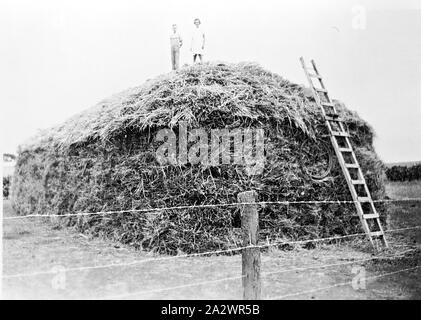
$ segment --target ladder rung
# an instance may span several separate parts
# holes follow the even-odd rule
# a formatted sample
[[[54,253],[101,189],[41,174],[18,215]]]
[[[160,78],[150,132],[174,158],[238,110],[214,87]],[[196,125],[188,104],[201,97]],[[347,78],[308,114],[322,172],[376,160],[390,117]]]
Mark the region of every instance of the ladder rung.
[[[341,152],[351,152],[354,151],[350,148],[339,148],[337,149]]]
[[[366,219],[374,219],[379,218],[379,214],[377,213],[373,213],[375,214],[367,214],[363,215],[363,218]]]
[[[345,163],[345,167],[348,168],[359,168],[359,164],[354,164],[356,163],[350,164]]]
[[[314,87],[315,90],[321,92],[328,93],[328,91],[326,89]]]
[[[359,197],[357,198],[359,202],[370,202],[373,200],[369,197]]]
[[[334,104],[329,102],[322,102],[320,103],[324,106],[330,107],[334,107]]]
[[[318,78],[318,79],[322,79],[323,78],[319,75],[315,73],[310,73],[309,71],[308,75],[311,77]]]
[[[366,183],[362,180],[351,180],[352,184],[356,185],[357,184],[364,184]]]
[[[350,137],[349,133],[345,132],[332,131],[331,134],[334,136],[349,137]]]
[[[328,114],[330,115],[326,115],[325,118],[326,120],[331,121],[343,122],[343,120],[339,118],[339,115],[335,114]]]
[[[374,232],[370,232],[371,237],[372,236],[376,236],[374,237],[378,236],[376,237],[384,236],[384,233],[381,231],[376,231]]]
[[[325,117],[339,118],[339,114],[335,113],[327,113]]]

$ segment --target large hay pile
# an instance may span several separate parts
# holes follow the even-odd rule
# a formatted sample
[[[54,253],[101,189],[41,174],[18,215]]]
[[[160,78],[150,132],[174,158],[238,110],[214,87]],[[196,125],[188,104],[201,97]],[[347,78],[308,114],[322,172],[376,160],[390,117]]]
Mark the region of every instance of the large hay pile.
[[[258,192],[259,201],[296,200],[345,200],[351,197],[337,163],[329,179],[314,181],[304,174],[299,164],[300,144],[306,139],[314,139],[316,126],[323,123],[319,110],[302,86],[294,84],[253,64],[224,64],[208,63],[184,68],[148,81],[143,85],[117,95],[70,119],[62,125],[43,132],[21,147],[16,167],[13,186],[13,204],[20,214],[56,214],[165,207],[171,206],[228,203],[236,202],[238,192],[254,189]],[[145,213],[132,213],[66,218],[65,222],[85,232],[104,236],[145,249],[171,253],[178,251],[193,252],[231,247],[238,244],[239,211],[234,207],[163,211],[156,215]],[[155,155],[158,145],[154,139],[156,130],[169,126],[177,132],[179,121],[185,121],[190,128],[263,128],[265,133],[266,157],[263,173],[255,176],[246,174],[244,167],[232,164],[215,166],[191,165],[160,167]],[[302,205],[273,205],[262,207],[260,211],[262,238],[283,238],[302,239],[360,232],[360,224],[353,205]],[[338,104],[339,111],[347,121],[354,145],[374,199],[383,198],[384,190],[382,181],[383,167],[373,148],[373,131],[367,123],[343,106]]]

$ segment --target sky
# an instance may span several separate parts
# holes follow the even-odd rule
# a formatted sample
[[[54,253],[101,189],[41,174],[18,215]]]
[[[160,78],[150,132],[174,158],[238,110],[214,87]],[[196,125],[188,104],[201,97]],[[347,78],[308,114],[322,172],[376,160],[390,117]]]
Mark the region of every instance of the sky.
[[[2,152],[16,153],[17,146],[39,130],[61,123],[71,116],[122,90],[142,84],[145,80],[170,71],[170,55],[169,38],[172,23],[177,23],[185,44],[181,50],[181,64],[193,62],[189,49],[194,17],[200,17],[206,36],[205,60],[218,60],[230,62],[253,61],[291,81],[308,85],[299,61],[300,56],[315,60],[332,97],[341,100],[351,109],[356,111],[374,127],[377,135],[375,146],[380,157],[386,162],[421,161],[421,2],[417,0],[388,1],[384,0],[289,0],[285,1],[213,0],[144,1],[124,0],[74,0],[68,1],[46,0],[0,0],[0,66],[1,146]]]

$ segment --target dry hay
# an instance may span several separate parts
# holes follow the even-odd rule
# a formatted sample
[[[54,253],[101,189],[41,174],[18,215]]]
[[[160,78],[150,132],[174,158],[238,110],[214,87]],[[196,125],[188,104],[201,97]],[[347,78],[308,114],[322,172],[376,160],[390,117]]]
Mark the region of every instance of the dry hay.
[[[299,164],[300,144],[306,139],[314,139],[318,125],[323,124],[320,112],[304,87],[292,83],[254,64],[228,64],[209,63],[202,65],[190,66],[148,81],[143,85],[121,93],[70,119],[61,125],[41,133],[22,146],[19,153],[13,185],[13,203],[19,214],[56,214],[164,207],[182,205],[216,204],[236,202],[238,192],[256,189],[260,201],[351,200],[350,196],[337,162],[330,177],[322,181],[314,181],[304,174]],[[238,245],[239,209],[215,208],[162,211],[159,216],[146,213],[130,213],[67,219],[66,223],[90,234],[105,236],[143,249],[171,253],[222,249]],[[246,175],[243,167],[236,165],[203,166],[199,165],[169,166],[160,169],[155,157],[157,145],[153,135],[159,128],[170,127],[177,131],[179,121],[185,121],[190,128],[263,128],[265,132],[266,160],[263,174],[254,176]],[[330,204],[302,205],[268,205],[260,209],[261,239],[304,239],[361,232],[360,224],[353,205],[334,205]],[[373,150],[373,132],[370,126],[357,115],[338,103],[339,112],[347,121],[351,136],[373,197],[377,199],[384,197],[383,166]],[[380,210],[384,221],[384,210]]]

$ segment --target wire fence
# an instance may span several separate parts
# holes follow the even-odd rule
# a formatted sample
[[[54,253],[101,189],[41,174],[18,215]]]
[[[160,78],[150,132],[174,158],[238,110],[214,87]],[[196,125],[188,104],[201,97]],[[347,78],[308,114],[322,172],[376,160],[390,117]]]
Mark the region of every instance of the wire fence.
[[[156,293],[192,287],[209,284],[217,283],[225,281],[238,280],[244,278],[243,274],[242,276],[236,276],[223,278],[212,280],[198,282],[177,286],[141,291],[128,293],[117,295],[109,296],[103,299],[118,299],[131,297],[136,296],[148,295]],[[319,265],[315,265],[304,267],[286,269],[274,271],[265,272],[260,275],[263,277],[271,275],[278,275],[282,273],[299,272],[315,269],[329,268],[334,267],[350,265],[360,263],[376,260],[388,259],[398,257],[402,255],[402,252],[394,255],[384,256],[379,256],[368,258],[345,262],[329,264]],[[317,289],[320,290],[327,289],[342,285],[352,284],[352,282],[345,282],[333,286],[329,286],[322,288]],[[401,270],[383,275],[384,276],[405,271],[415,269],[420,267],[418,267]],[[271,299],[279,299],[290,296],[289,295],[286,295],[278,297],[270,298]],[[416,252],[416,249],[404,251],[404,253]],[[297,295],[301,294],[308,293],[307,291],[302,291],[304,292],[295,293],[291,295]]]
[[[297,240],[280,240],[258,244],[248,245],[225,249],[171,256],[162,256],[126,262],[113,263],[66,268],[65,272],[72,272],[113,268],[121,268],[135,266],[143,263],[154,262],[215,255],[226,254],[244,251],[251,249],[261,249],[285,245],[293,245],[320,242],[338,241],[351,238],[366,236],[366,233],[353,233],[355,234],[342,235],[320,238]],[[324,201],[273,201],[251,202],[242,202],[219,204],[209,204],[152,208],[120,210],[112,211],[85,212],[62,214],[41,215],[37,214],[24,215],[20,216],[3,217],[4,221],[38,217],[42,218],[59,217],[77,217],[95,215],[104,215],[128,213],[146,213],[159,214],[165,211],[174,210],[226,207],[236,207],[274,205],[315,204],[349,204],[357,201],[348,200],[328,200]],[[245,275],[243,274],[238,276],[234,276],[185,284],[171,287],[161,288],[136,292],[132,292],[106,297],[104,299],[115,299],[142,296],[174,290],[192,287],[242,279],[244,282]],[[394,255],[385,256],[381,255],[368,258],[344,262],[284,269],[262,273],[261,277],[290,272],[302,272],[307,270],[336,267],[390,258],[395,258],[403,254],[398,252]],[[341,282],[333,285],[278,296],[270,297],[270,299],[283,299],[298,296],[347,285],[353,282]],[[10,274],[2,275],[2,279],[9,280],[21,278],[36,277],[56,273],[56,271],[50,270],[33,271],[35,272]],[[367,279],[375,279],[413,270],[417,269],[421,266],[417,266],[412,268],[407,268],[396,271],[370,277]],[[384,202],[406,202],[421,201],[421,198],[407,198],[403,199],[394,199],[374,200],[375,203]],[[385,233],[399,232],[420,229],[421,225],[387,230],[386,229]],[[417,250],[412,250],[404,252],[407,253]]]
[[[66,268],[66,272],[71,272],[110,268],[121,267],[128,267],[150,262],[164,261],[203,256],[207,256],[230,253],[240,251],[247,249],[258,248],[260,249],[290,244],[290,245],[339,240],[356,237],[366,236],[366,233],[355,233],[347,235],[301,240],[292,240],[290,241],[286,240],[276,241],[259,245],[254,245],[244,246],[226,249],[209,251],[203,252],[170,256],[158,257],[127,262],[106,264]],[[33,277],[56,273],[56,271],[48,270],[43,270],[39,271],[26,273],[20,273],[7,275],[2,275],[3,279],[19,278],[26,277]],[[416,226],[387,230],[384,232],[388,233],[399,232],[411,230],[421,229],[421,224],[420,226]]]
[[[320,288],[310,289],[312,290],[306,290],[294,293],[282,295],[274,297],[270,297],[269,299],[274,300],[279,300],[303,295],[322,291],[334,288],[348,285],[352,285],[353,281],[346,281],[348,282],[343,282],[334,284],[329,286],[325,286]],[[374,276],[368,277],[365,278],[366,282],[368,280],[372,280],[389,276],[404,272],[412,271],[420,268],[421,266],[414,266],[416,267],[407,268]]]

